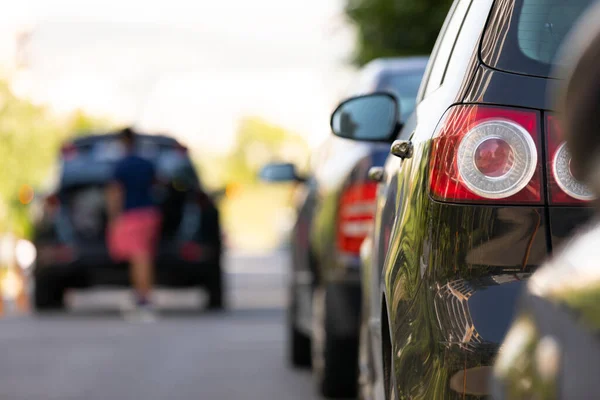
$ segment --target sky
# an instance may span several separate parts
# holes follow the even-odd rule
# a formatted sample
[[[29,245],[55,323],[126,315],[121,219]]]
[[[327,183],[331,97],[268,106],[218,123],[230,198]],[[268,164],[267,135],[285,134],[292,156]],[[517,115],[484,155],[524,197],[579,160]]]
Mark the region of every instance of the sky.
[[[245,116],[258,116],[302,135],[314,146],[328,134],[329,115],[355,73],[345,62],[351,53],[353,36],[342,15],[343,0],[211,0],[23,0],[11,2],[0,0],[4,4],[0,22],[0,63],[10,63],[14,58],[14,32],[25,29],[33,32],[26,48],[26,67],[12,76],[17,93],[50,105],[59,112],[81,107],[93,113],[108,115],[117,120],[134,123],[142,129],[169,132],[183,139],[191,146],[222,152],[230,146],[239,120]]]

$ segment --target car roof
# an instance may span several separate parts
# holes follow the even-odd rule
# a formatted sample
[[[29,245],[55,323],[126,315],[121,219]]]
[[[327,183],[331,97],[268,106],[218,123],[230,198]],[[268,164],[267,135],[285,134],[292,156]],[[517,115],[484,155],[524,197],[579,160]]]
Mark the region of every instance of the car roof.
[[[71,140],[70,143],[76,146],[87,146],[95,144],[104,141],[114,140],[118,138],[118,133],[112,132],[106,133],[91,133]],[[174,146],[181,144],[177,140],[171,137],[164,135],[154,135],[138,133],[136,136],[144,140],[148,140],[154,142],[159,145]]]
[[[416,56],[414,57],[406,57],[378,58],[366,64],[363,68],[364,73],[377,75],[382,73],[407,71],[419,69],[424,69],[427,65],[429,57],[425,56]]]

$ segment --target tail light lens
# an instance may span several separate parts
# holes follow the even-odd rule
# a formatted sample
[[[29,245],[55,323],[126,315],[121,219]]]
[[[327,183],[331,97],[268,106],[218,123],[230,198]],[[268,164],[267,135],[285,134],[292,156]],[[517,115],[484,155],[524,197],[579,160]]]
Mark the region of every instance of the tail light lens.
[[[52,214],[56,212],[57,212],[60,207],[60,200],[58,195],[54,194],[50,195],[48,195],[44,200],[44,207],[46,212]]]
[[[73,261],[75,257],[73,248],[69,246],[65,245],[59,245],[61,246],[57,246],[54,250],[54,258],[56,262],[63,263],[67,263]]]
[[[181,246],[180,251],[180,255],[183,260],[190,262],[196,262],[201,260],[203,254],[202,249],[200,245],[194,242],[186,242]]]
[[[37,258],[38,264],[42,265],[59,264],[67,264],[71,262],[75,259],[75,252],[73,248],[65,244],[58,244],[56,245],[44,246],[37,249]]]
[[[571,157],[565,144],[562,139],[562,136],[557,118],[553,115],[548,115],[546,119],[547,140],[549,165],[547,169],[548,171],[548,180],[550,199],[550,204],[557,205],[584,205],[586,202],[594,199],[593,193],[584,185],[575,179],[570,168]]]
[[[183,155],[187,155],[188,153],[188,148],[185,146],[181,144],[178,144],[176,147],[176,151]]]
[[[62,147],[61,152],[62,158],[68,161],[73,159],[77,156],[78,152],[78,151],[77,147],[73,144],[71,143],[67,143],[69,144],[66,144]]]
[[[436,200],[445,201],[486,203],[542,203],[541,177],[539,116],[537,112],[517,109],[486,106],[467,105],[452,107],[441,122],[433,138],[430,174],[430,192]]]
[[[346,187],[341,196],[338,214],[337,237],[337,246],[340,251],[352,255],[359,255],[362,242],[366,237],[373,222],[375,211],[375,205],[377,186],[376,182],[367,182]]]

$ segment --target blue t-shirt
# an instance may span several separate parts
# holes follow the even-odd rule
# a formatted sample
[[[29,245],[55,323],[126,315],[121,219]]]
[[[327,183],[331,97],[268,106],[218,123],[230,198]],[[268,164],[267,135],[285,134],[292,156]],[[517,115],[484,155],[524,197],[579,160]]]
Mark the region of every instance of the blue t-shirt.
[[[128,155],[117,163],[114,174],[114,179],[121,184],[124,192],[124,211],[135,209],[150,207],[155,205],[152,194],[152,190],[155,178],[155,169],[153,163],[136,155]]]

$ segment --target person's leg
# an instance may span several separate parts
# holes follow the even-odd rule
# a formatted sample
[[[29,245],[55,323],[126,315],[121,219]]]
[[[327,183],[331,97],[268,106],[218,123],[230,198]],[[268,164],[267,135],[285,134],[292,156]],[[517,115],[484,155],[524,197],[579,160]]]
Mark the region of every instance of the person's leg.
[[[154,271],[155,265],[154,255],[160,224],[160,215],[152,210],[144,210],[138,213],[137,218],[136,240],[131,253],[130,264],[131,281],[134,289],[138,304],[143,305],[149,303],[150,298],[154,282]]]
[[[130,262],[130,276],[138,305],[144,305],[149,303],[153,284],[154,272],[153,257],[148,253],[144,252],[140,252],[132,255]]]

